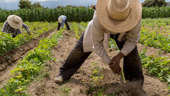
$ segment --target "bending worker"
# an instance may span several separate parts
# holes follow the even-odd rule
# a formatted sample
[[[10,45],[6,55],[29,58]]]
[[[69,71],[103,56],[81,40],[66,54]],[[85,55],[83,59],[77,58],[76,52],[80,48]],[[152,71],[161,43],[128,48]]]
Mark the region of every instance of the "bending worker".
[[[58,22],[58,28],[56,29],[60,30],[60,27],[64,28],[64,23],[66,26],[67,30],[71,30],[70,29],[69,25],[67,21],[67,17],[65,15],[61,15],[60,17],[59,15]]]
[[[2,30],[2,32],[4,32],[12,34],[13,39],[14,38],[19,34],[21,34],[21,29],[22,27],[25,28],[28,34],[31,35],[30,32],[30,31],[27,25],[23,23],[23,22],[22,18],[16,15],[9,15],[7,18],[7,19],[4,24]]]
[[[143,85],[144,79],[141,62],[139,54],[138,55],[137,43],[140,37],[141,22],[142,12],[142,8],[141,3],[137,0],[97,0],[96,11],[94,14],[93,18],[89,23],[84,34],[83,34],[78,42],[67,58],[65,62],[60,69],[60,73],[58,75],[55,79],[56,84],[57,83],[63,83],[71,78],[71,77],[80,67],[83,63],[93,51],[99,56],[101,57],[104,62],[104,63],[108,64],[114,73],[116,73],[120,74],[121,71],[120,64],[121,59],[124,58],[123,65],[123,70],[125,77],[126,80],[131,82],[133,81],[138,82],[142,87]],[[110,33],[110,37],[114,39],[116,42],[120,50],[120,52],[116,55],[111,58],[108,55],[104,47],[103,40],[104,42],[104,34],[106,33]]]

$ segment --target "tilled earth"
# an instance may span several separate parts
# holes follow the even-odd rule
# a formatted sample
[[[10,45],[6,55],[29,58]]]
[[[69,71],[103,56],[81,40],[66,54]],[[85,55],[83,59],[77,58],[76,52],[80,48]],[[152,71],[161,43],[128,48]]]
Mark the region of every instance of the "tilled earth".
[[[45,70],[42,71],[42,74],[45,74],[38,79],[33,82],[28,88],[27,93],[31,96],[127,96],[127,95],[124,90],[123,84],[121,83],[120,76],[118,76],[112,73],[112,72],[107,65],[103,64],[99,56],[95,55],[94,53],[90,55],[88,59],[86,60],[82,66],[71,79],[71,80],[66,83],[62,85],[58,85],[54,83],[54,79],[57,74],[59,73],[59,69],[62,64],[69,54],[76,43],[77,40],[74,37],[74,33],[73,35],[71,31],[63,32],[64,36],[61,40],[60,40],[58,45],[52,50],[53,56],[57,60],[53,60],[47,63],[46,66]],[[148,96],[168,96],[168,88],[166,83],[160,82],[160,80],[154,77],[149,76],[145,74],[144,90],[145,90]],[[118,52],[114,50],[113,50],[109,53],[113,55],[112,56]],[[139,45],[140,49],[144,47],[141,45]]]

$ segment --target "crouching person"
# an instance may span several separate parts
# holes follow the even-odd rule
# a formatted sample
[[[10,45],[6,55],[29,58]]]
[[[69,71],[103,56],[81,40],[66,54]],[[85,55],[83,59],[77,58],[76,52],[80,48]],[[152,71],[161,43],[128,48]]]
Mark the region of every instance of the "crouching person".
[[[61,15],[60,17],[59,15],[58,22],[58,26],[57,30],[60,30],[61,27],[64,28],[64,23],[66,26],[67,30],[71,30],[70,29],[69,25],[67,21],[67,17],[65,15]]]
[[[31,35],[30,32],[30,31],[27,25],[23,23],[23,22],[22,18],[16,15],[9,15],[7,18],[7,19],[4,24],[2,30],[2,32],[4,32],[12,34],[13,39],[14,38],[19,34],[21,34],[21,29],[22,27],[25,28],[28,34]]]

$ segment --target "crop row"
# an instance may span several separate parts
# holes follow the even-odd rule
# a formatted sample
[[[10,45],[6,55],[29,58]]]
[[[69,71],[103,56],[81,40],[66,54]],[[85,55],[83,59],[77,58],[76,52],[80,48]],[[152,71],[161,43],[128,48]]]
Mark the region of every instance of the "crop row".
[[[140,54],[140,56],[142,60],[142,64],[145,69],[147,69],[147,73],[148,73],[153,76],[157,77],[161,80],[165,82],[168,82],[168,88],[170,91],[170,66],[169,68],[170,64],[170,60],[169,57],[158,57],[151,55],[153,56],[146,56],[146,50],[148,49],[144,49]]]
[[[170,51],[170,36],[167,36],[167,37],[157,32],[152,32],[152,31],[145,28],[142,28],[141,33],[140,41],[139,42],[147,46],[148,46],[156,48],[160,48],[161,50],[165,50],[164,51],[169,53]]]
[[[143,19],[142,22],[142,27],[146,29],[148,29],[149,32],[153,32],[153,31],[161,34],[165,36],[170,36],[170,31],[169,33],[170,27],[170,19],[168,18],[160,18],[162,19],[158,18],[160,19]]]
[[[38,47],[33,50],[28,52],[26,56],[20,61],[15,69],[13,69],[12,73],[12,77],[4,87],[0,89],[0,96],[27,96],[26,92],[25,94],[26,87],[31,81],[35,80],[35,79],[40,73],[47,61],[52,60],[54,59],[51,56],[51,49],[55,46],[57,45],[58,41],[62,36],[62,30],[55,33],[51,36],[53,37],[47,38],[45,38],[41,40]]]
[[[7,52],[11,50],[20,46],[26,42],[28,42],[30,40],[39,36],[45,32],[46,32],[51,29],[54,29],[56,27],[55,23],[50,23],[46,22],[42,23],[43,22],[38,22],[28,23],[29,22],[25,23],[30,27],[31,33],[33,35],[28,35],[27,33],[23,31],[23,34],[19,34],[16,38],[12,38],[10,34],[5,34],[7,33],[0,32],[0,55],[2,55]]]

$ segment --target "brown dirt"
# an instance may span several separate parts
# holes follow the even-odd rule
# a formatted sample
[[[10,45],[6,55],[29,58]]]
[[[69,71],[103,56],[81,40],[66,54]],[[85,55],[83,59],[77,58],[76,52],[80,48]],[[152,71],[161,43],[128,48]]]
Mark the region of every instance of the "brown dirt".
[[[10,51],[6,53],[2,56],[0,56],[0,88],[4,87],[3,86],[8,80],[11,76],[10,74],[12,69],[14,69],[16,66],[19,60],[23,58],[26,54],[28,52],[38,46],[39,41],[43,38],[47,37],[53,32],[55,31],[53,30],[48,30],[50,31],[46,32],[38,37],[34,39],[33,39],[26,43],[20,46],[20,47]]]
[[[127,96],[127,92],[126,95],[121,95],[125,93],[123,89],[125,89],[120,81],[120,77],[112,73],[112,72],[108,67],[107,65],[103,64],[99,56],[95,55],[94,53],[89,56],[89,57],[78,71],[72,78],[70,81],[62,85],[58,85],[54,83],[54,79],[57,75],[59,70],[59,68],[67,57],[74,46],[77,40],[74,37],[70,32],[64,32],[64,37],[59,42],[58,46],[55,47],[52,51],[53,55],[56,59],[55,61],[51,61],[47,63],[47,67],[46,68],[45,73],[48,74],[45,78],[41,78],[40,80],[35,80],[28,88],[27,93],[31,96],[114,96],[116,95],[108,95],[112,93],[119,94],[118,96]],[[145,74],[145,78],[144,89],[148,95],[149,96],[168,96],[168,88],[166,83],[160,82],[157,78],[151,77]],[[117,53],[116,51],[112,51],[111,53],[112,55]],[[102,95],[96,95],[96,94],[101,92],[104,94]]]
[[[150,47],[140,44],[138,44],[138,48],[140,52],[141,51],[146,48],[147,50],[146,55],[149,56],[153,55],[159,57],[163,56],[170,57],[170,53],[165,52],[160,49],[155,49],[157,48]]]

